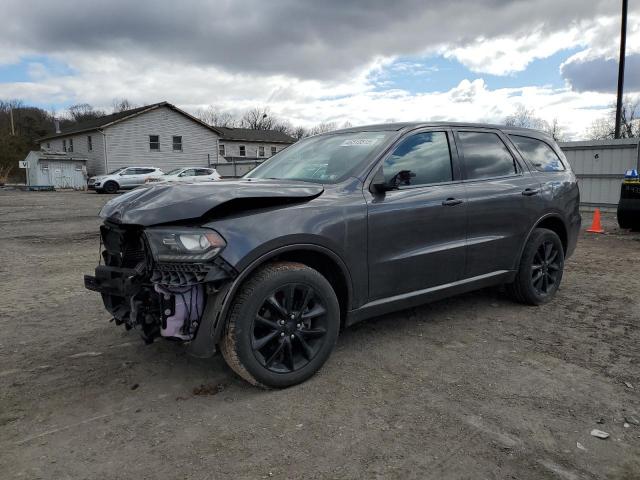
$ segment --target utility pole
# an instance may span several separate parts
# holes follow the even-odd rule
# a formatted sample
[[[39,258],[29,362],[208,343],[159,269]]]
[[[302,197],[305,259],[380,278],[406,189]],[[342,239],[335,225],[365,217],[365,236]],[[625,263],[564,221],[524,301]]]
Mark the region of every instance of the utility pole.
[[[622,16],[621,25],[620,48],[618,79],[617,92],[616,117],[615,122],[615,133],[614,137],[617,139],[620,138],[622,107],[623,97],[624,79],[625,61],[626,39],[627,13],[628,7],[628,0],[622,0]]]
[[[10,117],[11,135],[14,136],[15,136],[14,122],[13,115],[13,109],[11,106],[9,109]]]

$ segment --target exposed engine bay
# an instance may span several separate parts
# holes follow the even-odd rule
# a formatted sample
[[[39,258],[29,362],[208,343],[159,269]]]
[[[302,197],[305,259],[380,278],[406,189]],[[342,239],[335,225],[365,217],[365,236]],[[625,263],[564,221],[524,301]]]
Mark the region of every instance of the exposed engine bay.
[[[193,340],[201,323],[209,293],[213,293],[224,283],[235,276],[235,271],[221,259],[215,258],[200,262],[180,262],[180,255],[158,252],[158,247],[152,248],[148,241],[150,234],[137,226],[123,226],[107,221],[101,227],[101,260],[93,276],[85,276],[85,287],[101,293],[105,305],[117,325],[124,325],[127,330],[136,329],[148,344],[158,337],[181,341]],[[160,240],[161,247],[170,247],[175,235],[169,236],[162,230],[158,230],[152,235],[165,234]],[[171,260],[160,262],[155,258]]]

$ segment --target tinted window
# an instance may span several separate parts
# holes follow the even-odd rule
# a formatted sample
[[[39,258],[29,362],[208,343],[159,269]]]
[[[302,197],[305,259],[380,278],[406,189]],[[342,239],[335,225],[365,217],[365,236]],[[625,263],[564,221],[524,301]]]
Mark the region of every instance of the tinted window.
[[[427,132],[414,135],[404,140],[384,162],[383,169],[386,182],[395,183],[399,185],[421,185],[452,181],[451,157],[446,132]]]
[[[532,164],[538,171],[564,171],[565,167],[560,158],[551,147],[544,142],[533,138],[514,135],[510,135],[511,139],[524,158]]]
[[[211,170],[207,169],[196,169],[196,176],[205,176],[209,175],[213,173]]]
[[[188,169],[186,170],[179,175],[187,177],[191,176],[195,176],[196,174],[194,169]]]
[[[459,132],[459,136],[463,153],[467,177],[469,179],[476,179],[496,177],[508,175],[512,175],[517,172],[515,161],[511,154],[498,135],[494,133],[486,132]]]

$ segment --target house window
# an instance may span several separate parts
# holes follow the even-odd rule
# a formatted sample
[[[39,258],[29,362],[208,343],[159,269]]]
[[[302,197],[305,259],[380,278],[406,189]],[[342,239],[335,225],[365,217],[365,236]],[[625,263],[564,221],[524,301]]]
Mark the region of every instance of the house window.
[[[46,163],[40,163],[41,172],[42,171],[48,171],[48,164]]]
[[[160,149],[160,145],[159,136],[157,135],[149,135],[149,149],[152,151],[159,151]]]
[[[275,146],[271,146],[271,155],[275,155],[277,151],[277,148]]]
[[[71,137],[69,140],[69,146],[68,150],[69,152],[73,152],[73,140]]]
[[[52,148],[51,147],[51,146],[50,142],[47,142],[46,147],[48,149]]]
[[[87,136],[87,151],[91,151],[93,150],[92,145],[92,138],[91,136]]]
[[[225,149],[225,145],[223,144],[219,144],[219,155],[221,156],[225,156],[226,154]]]
[[[265,147],[263,146],[259,146],[258,148],[258,152],[260,157],[264,157],[265,155]]]
[[[240,145],[239,148],[239,156],[244,157],[246,156],[246,149],[244,145]]]
[[[182,136],[173,136],[172,142],[173,146],[173,151],[182,151]]]
[[[62,148],[65,153],[67,150],[67,146],[66,139],[63,139],[62,142]]]

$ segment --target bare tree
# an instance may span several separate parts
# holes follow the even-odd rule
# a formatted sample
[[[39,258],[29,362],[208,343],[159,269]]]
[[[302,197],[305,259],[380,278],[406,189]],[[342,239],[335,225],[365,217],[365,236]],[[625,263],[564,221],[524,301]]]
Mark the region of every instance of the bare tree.
[[[640,137],[640,96],[634,97],[624,97],[621,113],[621,127],[620,134],[621,138],[636,138]],[[615,136],[615,104],[612,103],[607,114],[604,116],[595,120],[587,130],[585,135],[590,139],[613,139]]]
[[[304,127],[300,126],[294,128],[291,134],[292,137],[298,140],[299,140],[308,136],[309,136],[308,130]]]
[[[548,129],[549,127],[548,123],[544,120],[536,116],[533,109],[528,109],[522,104],[518,104],[514,113],[506,117],[504,121],[504,125],[510,126],[528,128],[543,130]]]
[[[112,104],[113,113],[116,113],[121,112],[135,108],[135,105],[125,98],[117,98],[113,99]]]
[[[221,127],[237,127],[240,122],[233,114],[228,111],[224,111],[218,107],[210,104],[206,109],[200,109],[195,112],[195,116],[209,125]]]
[[[90,104],[84,103],[82,104],[78,104],[68,107],[68,113],[71,118],[74,122],[80,122],[97,118],[101,117],[105,115],[104,111],[94,109]]]
[[[312,127],[308,132],[310,136],[330,132],[335,130],[338,128],[336,122],[322,122]]]
[[[550,134],[555,141],[565,141],[564,127],[560,125],[557,117],[554,117],[550,125],[547,123],[543,130]]]
[[[275,116],[272,116],[269,107],[255,107],[246,111],[242,117],[241,122],[242,127],[254,130],[271,130],[276,120]]]

